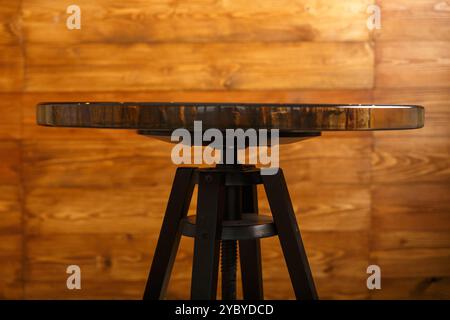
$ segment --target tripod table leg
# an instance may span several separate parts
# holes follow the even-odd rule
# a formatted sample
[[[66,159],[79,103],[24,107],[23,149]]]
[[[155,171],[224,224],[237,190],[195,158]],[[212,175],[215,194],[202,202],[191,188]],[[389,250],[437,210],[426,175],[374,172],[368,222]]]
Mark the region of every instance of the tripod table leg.
[[[223,213],[225,196],[224,178],[222,173],[216,172],[199,171],[198,186],[197,216],[196,219],[196,231],[194,247],[194,253],[192,274],[191,299],[200,300],[215,300],[217,292],[218,269],[220,250],[220,243]]]
[[[277,174],[273,175],[261,175],[262,179],[277,231],[288,269],[295,294],[297,299],[314,300],[318,299],[316,290],[305,250],[303,244],[293,208],[283,173],[280,167]]]
[[[178,248],[181,235],[179,228],[180,222],[187,214],[195,185],[193,177],[196,168],[181,167],[177,169],[165,214],[153,260],[146,285],[143,300],[155,300],[164,298],[166,290]]]
[[[262,300],[264,297],[263,290],[262,269],[261,258],[260,239],[252,239],[248,240],[239,240],[239,254],[241,269],[243,292],[243,298],[246,300]],[[243,210],[244,213],[258,213],[257,189],[256,185],[242,186]]]

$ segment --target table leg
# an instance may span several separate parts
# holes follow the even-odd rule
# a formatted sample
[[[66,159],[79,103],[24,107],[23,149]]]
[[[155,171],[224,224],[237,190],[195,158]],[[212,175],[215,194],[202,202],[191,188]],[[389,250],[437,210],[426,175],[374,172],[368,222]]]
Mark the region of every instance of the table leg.
[[[239,254],[241,269],[243,292],[243,298],[246,300],[262,300],[264,297],[263,290],[262,269],[261,258],[260,239],[252,239],[248,240],[239,240]],[[256,185],[242,186],[243,212],[246,213],[258,213],[257,187]]]
[[[181,235],[179,228],[180,222],[187,214],[195,185],[193,177],[196,168],[181,167],[177,169],[161,229],[145,289],[143,300],[155,300],[164,298],[166,290],[178,248]]]
[[[225,194],[225,188],[223,178],[223,174],[219,172],[206,172],[199,171],[198,186],[198,197],[197,206],[196,229],[192,274],[191,299],[216,300],[217,289],[218,269],[220,250],[220,242]]]
[[[281,167],[276,175],[261,175],[273,217],[290,276],[294,291],[297,299],[314,300],[318,298],[306,253],[302,240],[285,180]]]

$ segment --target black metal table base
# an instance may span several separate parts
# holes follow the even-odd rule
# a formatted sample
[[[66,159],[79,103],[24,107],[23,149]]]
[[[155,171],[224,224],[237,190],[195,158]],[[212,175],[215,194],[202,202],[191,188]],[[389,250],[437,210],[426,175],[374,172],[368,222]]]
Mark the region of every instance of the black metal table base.
[[[240,165],[218,165],[213,168],[200,168],[181,167],[177,169],[144,294],[143,299],[164,299],[180,239],[182,235],[195,237],[191,289],[191,299],[216,300],[219,265],[221,260],[222,284],[222,300],[236,300],[236,267],[239,258],[241,271],[243,298],[247,300],[260,300],[264,299],[262,275],[260,238],[278,235],[296,297],[298,299],[312,300],[318,298],[308,261],[282,170],[274,175],[262,175],[257,167]],[[274,220],[267,216],[258,215],[257,184],[263,184]],[[187,216],[188,211],[194,188],[198,184],[197,216]]]

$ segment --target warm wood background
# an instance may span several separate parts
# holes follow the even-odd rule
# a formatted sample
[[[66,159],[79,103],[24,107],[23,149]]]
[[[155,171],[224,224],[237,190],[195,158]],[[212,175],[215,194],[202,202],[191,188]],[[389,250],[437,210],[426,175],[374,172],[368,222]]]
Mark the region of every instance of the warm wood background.
[[[281,163],[285,171],[321,298],[450,298],[450,179],[449,156],[450,72],[450,2],[445,0],[356,0],[338,1],[316,0],[250,1],[88,0],[66,1],[36,0],[0,1],[0,298],[141,298],[175,167],[170,162],[170,145],[123,131],[40,128],[35,125],[35,103],[47,100],[133,100],[138,101],[179,100],[269,102],[408,103],[426,105],[426,128],[417,131],[326,134],[321,138],[281,147]],[[263,241],[266,298],[294,298],[278,243],[275,239]],[[184,239],[178,256],[170,288],[170,298],[188,298],[192,240]],[[82,269],[82,290],[70,291],[65,288],[66,266],[77,263]],[[82,8],[82,29],[69,31],[65,28],[66,7],[73,2]],[[366,269],[369,264],[379,264],[382,270],[382,290],[370,292],[366,287]],[[367,6],[375,2],[382,7],[382,29],[371,32],[366,28]],[[269,209],[263,200],[263,211]]]

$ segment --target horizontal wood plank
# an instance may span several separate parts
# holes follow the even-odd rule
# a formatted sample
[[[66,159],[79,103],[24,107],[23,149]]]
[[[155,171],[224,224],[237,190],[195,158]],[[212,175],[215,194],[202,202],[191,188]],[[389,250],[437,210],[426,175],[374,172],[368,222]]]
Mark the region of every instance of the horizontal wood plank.
[[[20,139],[22,135],[22,112],[21,93],[0,93],[0,138],[1,140]]]
[[[424,231],[408,228],[408,230],[396,231],[386,231],[379,229],[372,233],[370,260],[381,267],[382,279],[382,291],[386,290],[389,292],[378,294],[374,293],[374,296],[380,298],[397,294],[397,298],[415,298],[423,299],[432,296],[441,296],[446,294],[444,285],[441,292],[438,291],[430,293],[426,293],[433,284],[437,285],[447,277],[450,272],[449,263],[450,258],[449,235],[449,231],[429,230]],[[393,284],[401,279],[405,279],[405,283],[409,283],[412,287],[400,289],[390,288]],[[425,222],[416,215],[411,215],[412,219],[416,218],[419,222]]]
[[[377,250],[405,249],[418,248],[422,249],[443,248],[448,248],[450,241],[450,233],[443,231],[416,231],[412,232],[406,231],[387,231],[385,232],[374,232],[372,235],[372,241],[373,247]]]
[[[103,300],[107,299],[111,300],[118,299],[130,299],[141,300],[144,284],[140,281],[125,281],[101,282],[103,281],[91,282],[86,289],[82,283],[82,290],[68,290],[65,282],[67,278],[51,281],[45,281],[33,280],[27,281],[24,297],[26,299],[44,299],[67,300],[93,300],[98,299]]]
[[[421,41],[427,40],[436,41],[450,41],[450,5],[447,1],[433,0],[394,0],[378,0],[377,4],[381,7],[382,23],[381,29],[375,31],[375,37],[377,41],[392,40],[398,40],[402,41],[406,40]]]
[[[20,9],[21,1],[2,1],[0,4],[0,45],[6,45],[19,44],[22,36],[21,30],[20,19]]]
[[[24,175],[26,179],[25,186],[92,187],[103,187],[124,185],[128,187],[135,185],[141,185],[150,186],[162,183],[166,185],[171,183],[170,177],[176,168],[170,157],[172,146],[171,144],[135,134],[128,138],[109,141],[99,140],[70,140],[66,141],[58,140],[33,140],[24,142]]]
[[[25,201],[25,207],[27,214],[27,232],[31,234],[72,233],[101,233],[124,232],[150,233],[158,231],[161,223],[170,189],[170,185],[155,185],[150,188],[136,187],[119,187],[112,189],[88,188],[40,188],[34,189],[27,194]]]
[[[372,177],[374,182],[379,183],[384,183],[425,182],[446,182],[450,181],[450,172],[449,159],[450,143],[448,138],[444,137],[435,137],[433,140],[426,137],[419,137],[411,138],[398,136],[396,137],[386,137],[376,139],[372,161]]]
[[[0,235],[18,234],[22,234],[22,221],[21,202],[20,191],[19,186],[15,185],[0,185]]]
[[[26,91],[100,91],[181,90],[188,90],[200,89],[204,90],[257,89],[265,90],[314,88],[319,89],[358,89],[371,88],[373,84],[373,49],[368,43],[348,42],[320,43],[304,42],[302,43],[252,43],[168,44],[114,44],[48,45],[30,44],[27,48],[27,74]]]
[[[411,248],[404,250],[406,249],[375,250],[371,251],[371,261],[375,261],[376,264],[380,266],[383,279],[384,278],[423,277],[448,277],[450,274],[450,248],[426,248],[424,249]]]
[[[75,188],[34,188],[27,192],[25,206],[27,214],[27,231],[32,234],[59,234],[67,232],[80,234],[87,233],[104,233],[132,231],[136,233],[146,233],[158,231],[161,223],[170,189],[170,184],[161,185],[158,184],[146,187],[120,186],[114,189],[81,187]],[[369,223],[370,195],[368,188],[362,190],[357,187],[338,190],[318,185],[305,184],[300,190],[297,185],[291,188],[295,208],[298,215],[299,223],[304,230],[330,230],[357,231],[366,229]],[[268,214],[269,210],[262,191],[260,195],[261,205],[261,212]],[[191,214],[195,213],[196,197],[191,204]]]
[[[337,283],[340,277],[354,278],[365,278],[368,259],[368,235],[364,232],[338,232],[316,231],[314,232],[302,231],[302,236],[311,266],[312,272],[315,279],[328,278],[326,279],[336,278]],[[284,260],[282,252],[277,238],[270,238],[262,240],[262,253],[265,276],[267,280],[283,278],[288,275]],[[283,277],[278,270],[283,270]],[[360,284],[365,287],[365,281]]]
[[[155,2],[136,0],[121,3],[111,0],[90,1],[80,0],[76,3],[81,9],[81,30],[69,30],[66,26],[66,10],[67,4],[46,0],[33,1],[23,0],[23,31],[27,41],[33,43],[78,43],[85,42],[118,43],[143,42],[215,42],[220,41],[233,42],[288,41],[365,41],[369,39],[369,31],[366,27],[367,8],[374,0],[350,0],[343,2],[331,2],[324,0],[306,0],[296,1],[292,0],[276,1],[267,0],[259,1],[257,6],[251,2],[240,1],[220,2],[201,0],[186,2],[175,2],[167,0]]]
[[[174,145],[145,137],[134,135],[123,139],[107,140],[26,140],[23,145],[25,186],[52,186],[56,187],[99,186],[106,187],[114,185],[151,185],[161,182],[170,183],[166,176],[169,171],[175,171],[175,166],[171,159],[171,151]],[[293,181],[297,178],[302,180],[326,184],[337,183],[361,185],[370,181],[370,152],[371,142],[370,137],[359,137],[342,139],[330,136],[294,144],[281,146],[280,162],[285,169],[292,171]],[[289,149],[293,152],[284,152]]]
[[[24,284],[23,280],[23,268],[22,264],[23,258],[23,254],[22,247],[23,243],[21,234],[12,234],[4,233],[1,228],[0,241],[0,275],[1,273],[0,282],[0,299],[23,299],[23,293]],[[0,208],[0,213],[2,213],[2,220],[3,218],[3,213]],[[0,200],[0,206],[2,201]]]
[[[298,216],[298,223],[301,229],[307,231],[362,231],[368,228],[370,221],[370,192],[368,187],[361,186],[339,185],[331,187],[320,184],[304,184],[296,183],[290,179],[289,190],[295,210]],[[261,199],[261,206],[263,210],[267,208],[265,212],[269,212],[269,208],[265,204],[265,199]],[[287,170],[283,171],[287,174]]]
[[[370,182],[371,150],[371,133],[366,133],[359,136],[345,135],[329,135],[325,134],[321,137],[315,138],[298,143],[281,146],[280,151],[280,165],[293,177],[288,179],[292,179],[291,183],[309,181],[316,182],[322,184],[354,184],[362,186]]]
[[[376,43],[376,86],[378,88],[448,88],[450,85],[450,42],[404,41],[389,41]]]
[[[372,195],[373,206],[372,219],[372,225],[374,229],[374,233],[378,232],[382,234],[387,231],[408,231],[412,232],[425,231],[444,231],[448,232],[450,229],[450,201],[447,196],[450,191],[450,187],[448,183],[409,183],[405,184],[386,185],[386,184],[375,186]]]
[[[11,45],[0,44],[0,92],[19,92],[23,89],[24,67],[24,58],[22,52],[23,52],[20,46],[11,44]]]
[[[154,249],[157,234],[138,235],[131,233],[122,234],[87,234],[83,237],[67,234],[30,237],[27,246],[28,254],[26,273],[27,285],[26,290],[28,298],[50,297],[79,298],[127,298],[140,299]],[[310,255],[310,259],[314,275],[317,276],[317,285],[324,288],[326,296],[336,298],[363,296],[365,289],[365,270],[367,262],[367,238],[364,233],[352,232],[345,232],[338,236],[332,233],[322,232],[305,232],[304,237],[305,244]],[[293,299],[293,295],[288,278],[288,274],[282,258],[281,250],[277,240],[273,238],[263,240],[264,277],[266,288],[273,288],[266,293],[267,298],[277,299],[284,298]],[[192,239],[183,238],[175,263],[174,271],[169,286],[168,296],[174,298],[188,298],[191,272],[191,263],[193,243]],[[67,277],[65,270],[71,264],[79,265],[82,271],[82,290],[67,290],[65,286]],[[109,290],[100,289],[98,284],[104,284]],[[349,241],[349,239],[358,239],[358,241]],[[354,279],[349,284],[348,279]]]
[[[0,185],[19,185],[20,180],[21,164],[21,156],[20,143],[15,140],[0,140]]]
[[[387,278],[382,280],[382,290],[373,290],[371,293],[371,299],[415,299],[413,300],[422,299],[450,299],[450,277],[437,277],[439,276],[424,277],[414,276],[416,277],[402,278]]]

